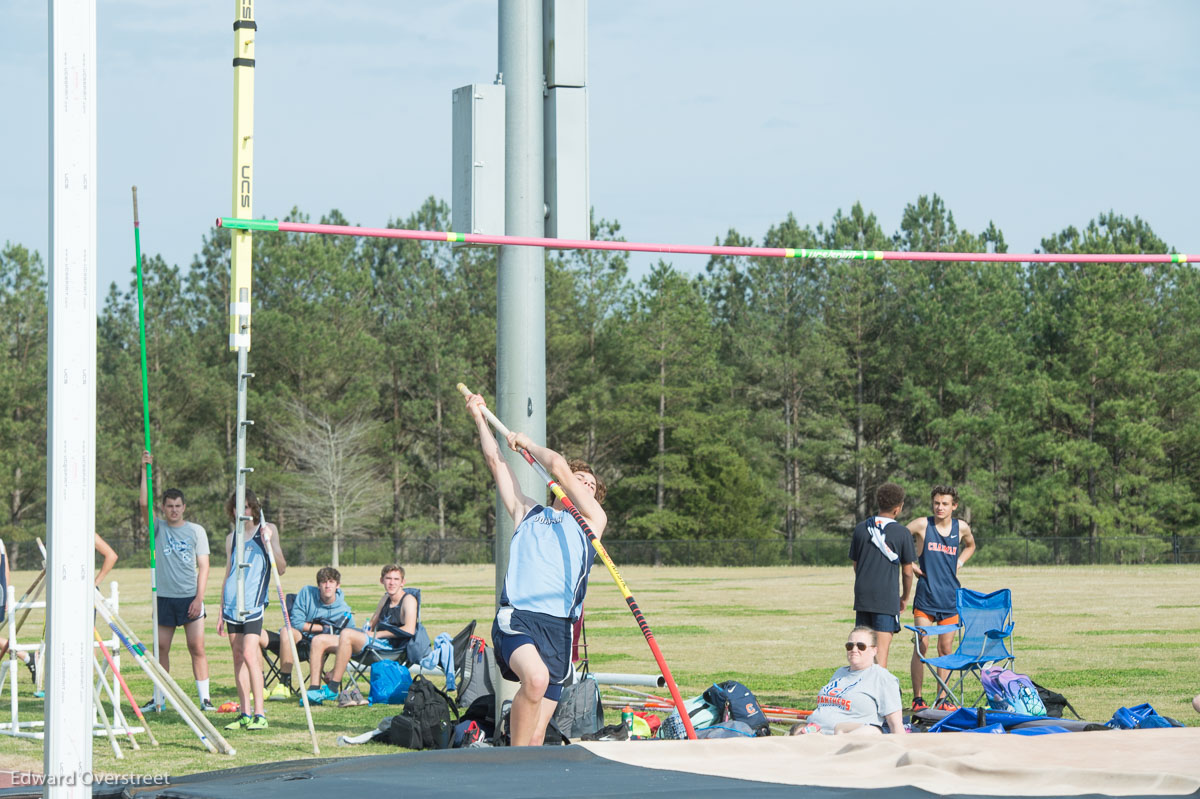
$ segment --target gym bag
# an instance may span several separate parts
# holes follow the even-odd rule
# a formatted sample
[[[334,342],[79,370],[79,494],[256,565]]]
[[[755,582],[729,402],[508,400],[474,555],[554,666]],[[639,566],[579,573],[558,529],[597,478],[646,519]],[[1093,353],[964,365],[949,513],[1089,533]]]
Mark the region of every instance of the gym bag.
[[[584,735],[596,732],[604,726],[604,715],[600,692],[596,680],[589,677],[571,685],[564,687],[552,718],[559,731],[567,738],[579,738]]]
[[[370,682],[369,699],[372,704],[403,704],[406,700],[412,681],[412,677],[407,667],[401,665],[394,661],[378,661],[370,666]]]
[[[732,720],[745,723],[756,736],[770,736],[769,723],[755,695],[742,683],[731,680],[710,687],[703,696],[710,704],[718,708],[721,721]]]
[[[415,742],[419,739],[420,746],[413,746],[406,743],[393,741],[397,745],[412,749],[444,749],[450,746],[458,714],[454,703],[446,693],[436,688],[431,681],[418,674],[412,681],[401,717],[409,721],[398,723],[394,720],[389,732],[389,740],[393,737],[393,729],[396,736]],[[409,722],[416,734],[409,730]]]
[[[722,708],[717,707],[711,703],[703,696],[699,696],[685,702],[684,707],[688,714],[694,729],[702,729],[720,721]],[[657,734],[657,738],[670,739],[683,739],[687,737],[687,733],[678,710],[674,710],[662,723]]]
[[[496,678],[493,672],[497,670],[493,649],[480,637],[471,635],[461,653],[456,648],[455,653],[456,664],[457,690],[457,705],[461,708],[469,707],[475,700],[484,695],[494,695]]]
[[[1026,675],[1016,673],[1009,669],[1002,669],[995,666],[981,670],[980,679],[991,709],[1031,716],[1047,716],[1047,711],[1032,680]]]
[[[1105,726],[1115,729],[1139,729],[1181,727],[1185,725],[1172,718],[1161,716],[1150,704],[1145,703],[1130,707],[1121,707],[1115,712],[1113,717]]]
[[[1082,718],[1064,695],[1049,689],[1031,680],[1038,693],[1038,695],[1046,709],[1048,717],[1064,718],[1063,709],[1069,710],[1078,720]]]

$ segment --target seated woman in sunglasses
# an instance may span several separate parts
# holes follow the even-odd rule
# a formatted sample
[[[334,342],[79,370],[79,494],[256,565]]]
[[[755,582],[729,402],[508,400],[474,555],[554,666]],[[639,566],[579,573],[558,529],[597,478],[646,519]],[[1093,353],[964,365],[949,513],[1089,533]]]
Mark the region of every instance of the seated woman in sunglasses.
[[[837,670],[818,695],[817,706],[806,723],[796,724],[790,734],[818,733],[831,734],[881,734],[885,720],[891,732],[904,732],[900,689],[898,679],[875,662],[876,650],[875,632],[868,627],[860,626],[853,629],[845,646],[848,665]]]

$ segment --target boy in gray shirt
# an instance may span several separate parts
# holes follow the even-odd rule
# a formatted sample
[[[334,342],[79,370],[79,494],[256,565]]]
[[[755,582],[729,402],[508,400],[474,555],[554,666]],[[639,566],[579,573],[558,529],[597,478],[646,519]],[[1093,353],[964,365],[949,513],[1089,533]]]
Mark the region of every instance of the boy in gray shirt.
[[[210,698],[207,661],[204,643],[204,597],[209,571],[209,547],[206,530],[201,526],[184,520],[186,506],[182,491],[173,487],[163,492],[163,518],[155,518],[155,574],[157,595],[159,660],[164,669],[169,670],[169,654],[176,628],[183,626],[201,708],[207,712],[214,709]],[[153,463],[150,452],[144,452],[142,458],[140,505],[143,517],[149,523],[146,466]],[[156,688],[154,698],[142,710],[161,710],[165,700]]]

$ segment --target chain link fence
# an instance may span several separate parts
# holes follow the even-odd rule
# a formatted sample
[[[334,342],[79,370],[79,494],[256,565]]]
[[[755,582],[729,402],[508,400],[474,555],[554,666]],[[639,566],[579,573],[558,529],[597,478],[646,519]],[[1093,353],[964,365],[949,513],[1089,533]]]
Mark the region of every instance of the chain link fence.
[[[848,536],[802,537],[789,544],[777,539],[634,540],[613,536],[604,539],[605,547],[618,565],[740,566],[826,565],[843,566],[848,564]],[[1200,563],[1200,536],[1174,536],[1074,537],[977,537],[978,549],[972,561],[975,565],[1095,565]],[[339,563],[345,566],[379,566],[394,562],[405,564],[478,564],[494,562],[492,539],[434,538],[404,539],[396,545],[386,537],[354,537],[342,541]],[[332,559],[332,545],[329,539],[284,537],[283,546],[289,565],[313,567],[328,565]],[[120,556],[121,567],[144,567],[150,565],[146,540],[114,536],[107,539]],[[7,542],[13,569],[40,569],[41,558],[35,542]],[[223,535],[210,538],[210,566],[225,567]]]

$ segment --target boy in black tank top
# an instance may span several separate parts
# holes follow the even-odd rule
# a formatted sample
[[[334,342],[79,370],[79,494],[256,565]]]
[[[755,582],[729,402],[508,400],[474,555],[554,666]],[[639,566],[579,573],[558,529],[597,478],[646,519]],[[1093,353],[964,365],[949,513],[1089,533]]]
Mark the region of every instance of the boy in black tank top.
[[[903,511],[905,495],[904,488],[887,481],[876,490],[876,505],[878,513],[859,523],[852,533],[849,554],[855,572],[854,591],[855,625],[868,627],[875,632],[877,645],[876,662],[886,669],[892,636],[900,630],[900,614],[905,610],[911,594],[915,556],[911,537],[906,528],[895,520]]]
[[[914,601],[914,626],[929,626],[959,623],[955,605],[958,585],[957,571],[973,554],[976,547],[969,524],[952,516],[958,507],[958,496],[954,486],[936,485],[931,490],[932,516],[916,518],[906,526],[912,535],[919,562],[913,567],[918,580]],[[910,664],[913,693],[912,711],[928,707],[922,696],[924,666],[920,659],[928,653],[928,636],[919,636],[920,657],[915,649]],[[938,634],[938,657],[953,653],[955,631]],[[937,709],[953,709],[940,695],[935,702]],[[939,675],[944,681],[950,672],[939,669]]]

